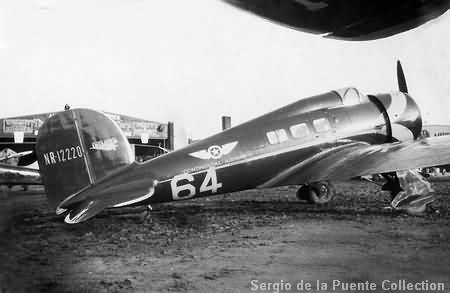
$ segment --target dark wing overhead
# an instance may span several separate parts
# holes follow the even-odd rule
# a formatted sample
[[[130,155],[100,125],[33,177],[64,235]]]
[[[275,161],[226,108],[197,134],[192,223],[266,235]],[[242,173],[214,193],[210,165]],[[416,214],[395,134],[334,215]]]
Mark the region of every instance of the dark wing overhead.
[[[300,184],[325,180],[346,180],[358,176],[412,169],[439,165],[450,164],[450,136],[442,136],[418,140],[414,142],[407,142],[389,143],[378,145],[370,145],[362,143],[353,143],[326,150],[307,160],[299,163],[282,172],[272,179],[268,181],[260,187],[269,187],[294,184]]]
[[[450,6],[450,1],[446,0],[341,0],[222,0],[237,7],[276,22],[298,30],[319,34],[325,34],[329,37],[348,40],[369,40],[381,38],[396,34],[411,29],[439,16],[447,11]]]

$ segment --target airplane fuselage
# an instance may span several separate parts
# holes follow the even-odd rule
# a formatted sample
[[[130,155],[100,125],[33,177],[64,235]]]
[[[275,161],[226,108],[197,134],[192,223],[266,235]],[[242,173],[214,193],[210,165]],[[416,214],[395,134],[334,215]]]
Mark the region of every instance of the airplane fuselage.
[[[272,180],[298,162],[306,161],[325,150],[356,142],[371,144],[380,144],[397,140],[414,140],[420,135],[421,127],[420,113],[414,101],[406,94],[396,93],[373,96],[363,96],[356,92],[357,96],[350,99],[343,93],[334,91],[325,94],[302,100],[183,148],[141,164],[135,163],[116,176],[122,180],[129,180],[139,184],[147,184],[145,178],[155,178],[158,182],[151,197],[139,204],[150,204],[232,192],[260,187],[272,187],[278,184]],[[304,184],[309,182],[292,182],[292,184]]]
[[[159,203],[227,193],[249,189],[293,185],[301,185],[296,194],[297,198],[318,204],[329,202],[334,194],[331,181],[346,180],[353,177],[374,174],[382,174],[388,182],[382,187],[394,197],[403,190],[396,172],[434,165],[450,161],[447,140],[440,139],[430,140],[420,138],[422,129],[421,115],[418,106],[409,95],[401,66],[398,61],[397,70],[399,90],[385,94],[363,95],[354,88],[346,88],[303,99],[180,149],[143,163],[135,162],[131,147],[119,126],[103,113],[88,109],[77,109],[60,112],[45,121],[39,132],[36,148],[40,171],[50,205],[57,214],[66,214],[64,222],[73,224],[83,222],[99,213],[106,208]],[[416,203],[421,210],[430,202],[431,197],[424,197]],[[396,200],[394,207],[398,207],[400,202]]]

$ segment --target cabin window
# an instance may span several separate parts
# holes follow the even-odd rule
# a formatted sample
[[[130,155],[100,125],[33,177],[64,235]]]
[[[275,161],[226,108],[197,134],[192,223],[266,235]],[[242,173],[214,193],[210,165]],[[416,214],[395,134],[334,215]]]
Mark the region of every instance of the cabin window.
[[[329,121],[325,118],[321,118],[313,120],[314,129],[315,128],[317,132],[326,132],[330,130],[331,129]]]
[[[286,131],[283,129],[278,129],[277,131],[276,129],[277,136],[279,140],[280,143],[288,140],[288,137]]]
[[[289,129],[290,129],[291,135],[295,138],[300,138],[305,137],[309,135],[309,131],[308,127],[305,123],[301,123],[301,124],[292,125]]]
[[[268,139],[270,144],[276,144],[281,143],[288,140],[288,137],[286,131],[283,129],[280,129],[272,131],[266,133],[266,135]]]
[[[268,139],[270,144],[276,144],[278,143],[278,139],[276,134],[275,131],[269,131],[271,132],[267,132],[266,135]]]

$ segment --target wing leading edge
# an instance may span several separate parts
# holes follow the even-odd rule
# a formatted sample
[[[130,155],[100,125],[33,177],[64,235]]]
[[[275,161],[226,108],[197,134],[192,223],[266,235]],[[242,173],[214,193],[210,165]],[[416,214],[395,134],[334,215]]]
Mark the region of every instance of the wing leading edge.
[[[357,142],[325,150],[307,160],[293,165],[259,187],[268,187],[315,182],[325,180],[346,180],[353,177],[374,174],[398,171],[446,164],[450,164],[450,136],[443,136],[439,137],[422,139],[412,142],[405,142],[389,143],[377,145],[370,145],[365,143]]]

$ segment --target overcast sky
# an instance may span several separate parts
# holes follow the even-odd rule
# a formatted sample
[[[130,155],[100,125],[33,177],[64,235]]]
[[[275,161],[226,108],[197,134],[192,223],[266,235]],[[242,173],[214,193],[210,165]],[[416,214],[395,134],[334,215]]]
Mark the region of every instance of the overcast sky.
[[[217,0],[175,1],[116,0],[82,1],[49,0],[37,1],[0,1],[0,77],[1,117],[62,110],[66,102],[74,107],[86,107],[125,114],[158,121],[175,120],[179,140],[186,134],[198,139],[220,131],[220,116],[230,115],[234,125],[304,97],[347,86],[354,86],[366,93],[384,92],[396,89],[395,61],[398,57],[402,60],[411,95],[416,99],[428,123],[450,123],[450,16],[448,12],[440,18],[419,28],[387,39],[365,42],[350,42],[327,39],[285,28],[238,10]]]

